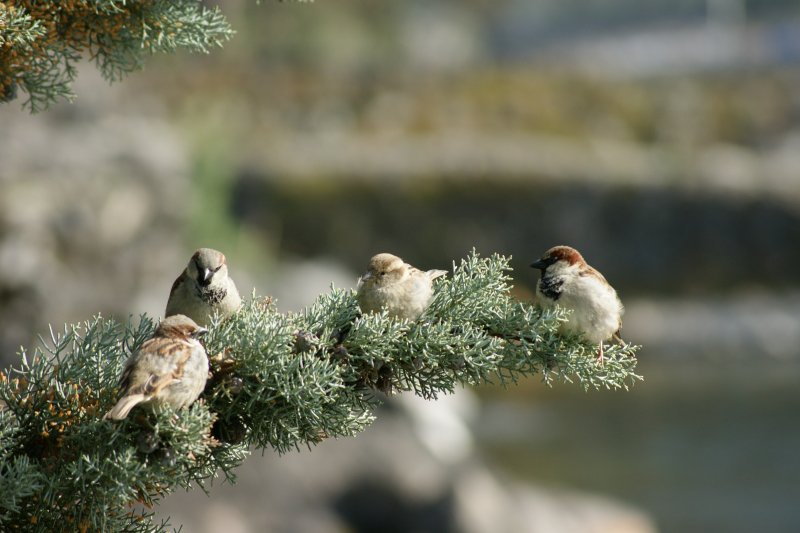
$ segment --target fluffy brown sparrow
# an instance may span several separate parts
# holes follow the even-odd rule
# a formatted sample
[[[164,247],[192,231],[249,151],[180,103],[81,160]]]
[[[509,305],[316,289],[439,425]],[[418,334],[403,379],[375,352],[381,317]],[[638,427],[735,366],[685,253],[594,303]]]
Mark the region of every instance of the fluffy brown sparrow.
[[[557,246],[550,249],[537,261],[529,266],[541,270],[542,275],[536,286],[537,299],[543,307],[551,308],[557,305],[572,310],[567,322],[562,325],[562,331],[580,333],[591,342],[599,344],[599,361],[603,362],[603,342],[614,336],[618,336],[624,308],[614,289],[599,272],[589,265],[578,251],[568,246]]]
[[[180,314],[168,317],[159,324],[152,338],[146,341],[126,362],[120,380],[121,397],[113,408],[105,415],[105,419],[120,420],[125,418],[133,407],[139,404],[149,405],[161,403],[166,403],[177,409],[187,406],[194,402],[203,390],[208,376],[209,366],[207,352],[197,338],[207,332],[206,328],[197,325],[192,319]]]
[[[400,258],[388,253],[380,253],[371,258],[368,271],[358,279],[357,299],[360,309],[364,312],[379,312],[385,308],[390,316],[414,320],[419,317],[428,306],[433,296],[432,280],[447,274],[444,270],[421,271],[405,262]]]
[[[193,254],[186,268],[175,281],[171,289],[165,312],[166,317],[176,314],[182,314],[205,326],[209,325],[216,311],[223,317],[233,313],[241,306],[241,299],[233,281],[229,276],[225,256],[221,252],[208,248],[201,248]]]

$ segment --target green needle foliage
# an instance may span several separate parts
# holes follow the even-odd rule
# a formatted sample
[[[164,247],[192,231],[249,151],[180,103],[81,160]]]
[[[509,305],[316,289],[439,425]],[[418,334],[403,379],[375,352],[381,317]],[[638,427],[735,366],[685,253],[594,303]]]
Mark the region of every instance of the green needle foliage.
[[[154,322],[145,316],[136,324],[98,318],[55,334],[30,356],[23,351],[21,367],[0,373],[0,474],[0,531],[165,531],[167,524],[155,523],[147,510],[174,489],[205,485],[220,474],[233,483],[235,467],[242,463],[250,446],[284,451],[315,444],[327,438],[354,435],[369,425],[384,393],[407,391],[432,399],[454,390],[457,385],[516,381],[519,377],[539,373],[548,384],[557,379],[577,382],[585,388],[627,388],[637,380],[635,346],[608,346],[604,365],[596,362],[596,348],[578,337],[561,337],[556,330],[565,317],[563,310],[545,311],[511,298],[508,259],[497,255],[482,259],[474,252],[447,278],[437,282],[435,300],[418,321],[398,320],[382,314],[360,315],[353,291],[333,289],[301,313],[279,313],[268,299],[252,297],[237,314],[213,325],[206,341],[213,373],[200,400],[182,412],[165,408],[153,413],[136,408],[125,421],[114,423],[101,418],[117,399],[117,380],[125,359],[153,334]]]
[[[206,8],[200,0],[0,0],[0,103],[15,100],[20,89],[29,95],[24,105],[32,111],[38,111],[59,100],[75,98],[70,87],[77,74],[76,64],[85,53],[91,58],[107,80],[116,81],[131,72],[142,68],[146,57],[156,53],[170,53],[182,48],[194,52],[206,53],[230,39],[234,33],[219,8]]]

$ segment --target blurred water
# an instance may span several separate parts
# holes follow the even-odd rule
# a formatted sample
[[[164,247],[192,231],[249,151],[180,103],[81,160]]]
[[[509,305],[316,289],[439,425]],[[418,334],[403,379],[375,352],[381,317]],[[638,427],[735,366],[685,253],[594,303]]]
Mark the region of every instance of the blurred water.
[[[682,361],[673,365],[667,362],[640,365],[647,379],[629,392],[583,392],[573,386],[560,386],[550,390],[534,385],[527,397],[491,394],[475,429],[492,462],[512,474],[546,486],[584,490],[608,494],[641,507],[653,515],[661,531],[700,532],[800,531],[800,510],[797,488],[800,483],[800,426],[797,422],[800,411],[800,363],[737,362],[727,366]]]

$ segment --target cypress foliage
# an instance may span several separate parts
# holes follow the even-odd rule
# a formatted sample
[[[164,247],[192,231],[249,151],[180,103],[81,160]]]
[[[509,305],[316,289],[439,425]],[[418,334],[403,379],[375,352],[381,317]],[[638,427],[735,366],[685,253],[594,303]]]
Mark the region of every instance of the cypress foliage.
[[[0,103],[15,100],[21,90],[29,96],[23,105],[34,112],[47,108],[52,103],[75,98],[70,86],[77,76],[76,63],[87,54],[108,81],[116,81],[133,71],[141,69],[147,56],[157,53],[171,53],[181,48],[196,52],[206,53],[230,39],[234,33],[218,7],[208,8],[199,0],[4,0],[0,2]]]
[[[626,389],[640,378],[635,372],[637,346],[609,345],[604,365],[596,363],[596,347],[575,336],[563,337],[556,332],[565,315],[564,310],[546,311],[511,298],[508,259],[498,255],[482,259],[474,252],[455,267],[450,277],[437,281],[434,301],[418,321],[397,320],[382,314],[360,315],[353,291],[333,289],[300,313],[279,313],[268,298],[251,298],[237,314],[214,324],[205,340],[213,373],[200,400],[181,412],[165,408],[152,413],[135,408],[126,420],[116,423],[101,419],[117,398],[117,380],[125,359],[153,333],[154,321],[145,316],[127,324],[99,317],[54,333],[32,354],[22,351],[20,367],[0,373],[0,482],[0,531],[49,531],[67,529],[78,531],[166,531],[168,524],[154,523],[148,510],[169,492],[197,483],[202,487],[219,474],[231,482],[251,447],[283,451],[315,444],[329,437],[353,436],[370,424],[383,394],[409,391],[431,400],[459,385],[495,382],[506,384],[536,373],[547,383],[562,379],[588,388]]]

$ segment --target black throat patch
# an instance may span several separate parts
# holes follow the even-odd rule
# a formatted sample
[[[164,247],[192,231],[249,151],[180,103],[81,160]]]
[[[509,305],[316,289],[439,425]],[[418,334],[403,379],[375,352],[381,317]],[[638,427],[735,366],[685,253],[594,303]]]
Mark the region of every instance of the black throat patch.
[[[553,300],[558,300],[562,294],[564,281],[563,278],[552,276],[542,276],[539,282],[539,291],[546,297]]]
[[[226,296],[227,292],[224,288],[213,288],[209,286],[205,287],[198,285],[197,290],[199,296],[204,302],[208,304],[213,305],[220,303]]]

